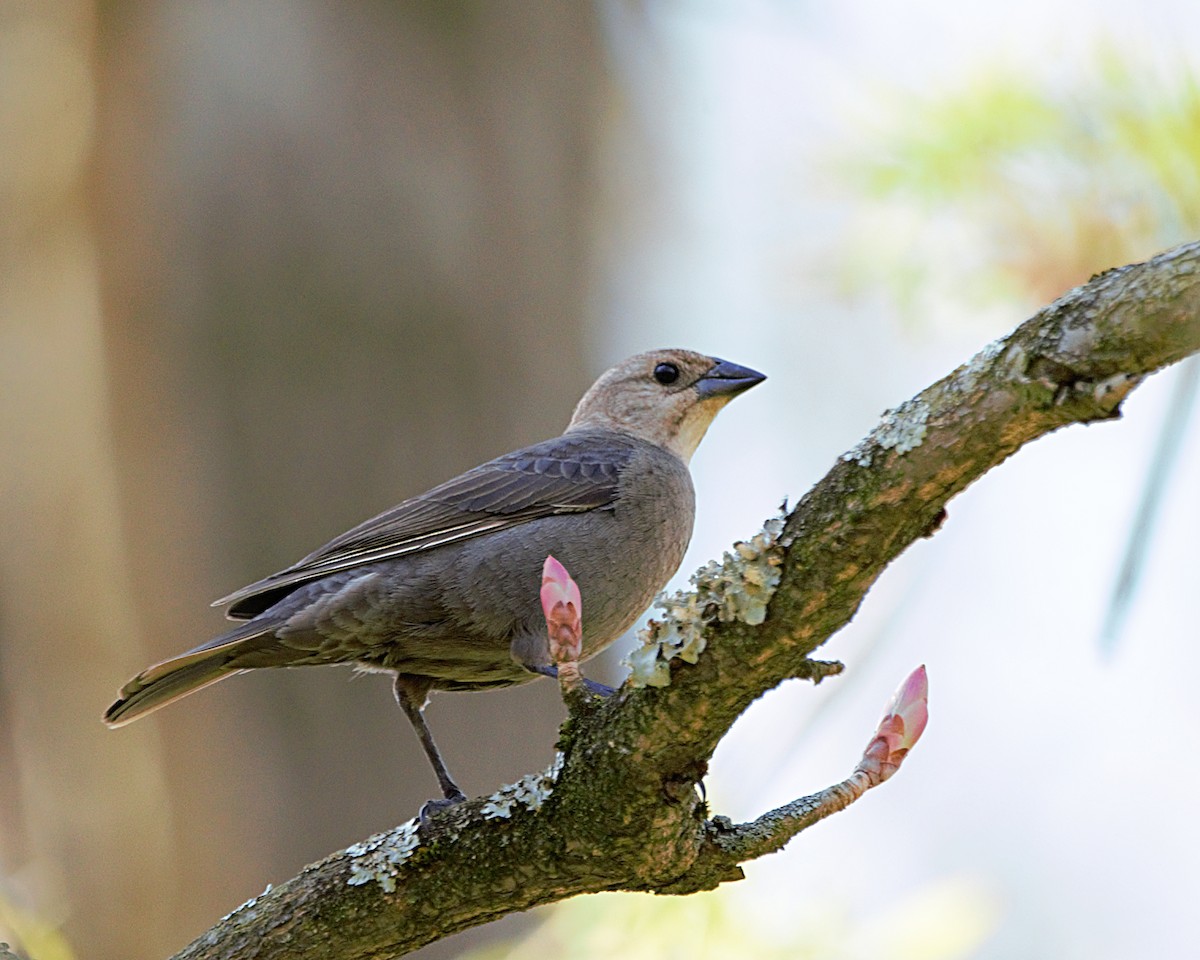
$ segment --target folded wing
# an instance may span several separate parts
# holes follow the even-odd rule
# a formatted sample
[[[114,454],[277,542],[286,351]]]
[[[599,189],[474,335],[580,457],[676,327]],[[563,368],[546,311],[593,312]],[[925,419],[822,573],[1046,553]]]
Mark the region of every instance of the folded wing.
[[[258,615],[304,583],[348,569],[442,546],[552,515],[608,508],[617,500],[621,471],[632,455],[639,441],[616,434],[573,433],[510,453],[475,468],[419,496],[409,499],[344,533],[289,568],[243,588],[215,602],[213,606],[227,606],[228,617],[246,620]]]

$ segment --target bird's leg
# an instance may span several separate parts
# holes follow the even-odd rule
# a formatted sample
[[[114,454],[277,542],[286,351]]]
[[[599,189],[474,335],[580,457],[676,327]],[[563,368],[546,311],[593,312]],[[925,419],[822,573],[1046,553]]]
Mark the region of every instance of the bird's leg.
[[[465,801],[467,797],[451,777],[423,716],[429,688],[427,683],[403,674],[396,674],[393,688],[395,699],[410,721],[433,768],[444,795],[445,800],[430,800],[421,809],[421,820],[425,819],[428,814]]]

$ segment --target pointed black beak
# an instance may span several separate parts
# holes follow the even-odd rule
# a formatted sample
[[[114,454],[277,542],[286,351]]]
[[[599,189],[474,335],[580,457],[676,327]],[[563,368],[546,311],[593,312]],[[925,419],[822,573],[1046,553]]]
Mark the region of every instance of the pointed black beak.
[[[753,369],[713,357],[715,364],[695,384],[696,391],[704,398],[721,395],[733,396],[747,390],[766,379],[765,375]]]

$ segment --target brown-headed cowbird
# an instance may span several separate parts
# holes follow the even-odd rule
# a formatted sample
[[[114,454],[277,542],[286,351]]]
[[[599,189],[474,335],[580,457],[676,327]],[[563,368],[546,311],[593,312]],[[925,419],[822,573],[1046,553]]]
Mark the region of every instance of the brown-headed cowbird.
[[[636,355],[604,373],[579,402],[563,435],[491,460],[346,532],[296,564],[219,600],[230,618],[247,622],[186,653],[150,667],[127,683],[103,719],[116,727],[232,674],[255,668],[351,663],[365,670],[393,673],[395,697],[415,727],[449,803],[464,799],[437,751],[422,714],[430,690],[472,690],[516,684],[555,672],[539,597],[543,563],[551,553],[571,571],[587,602],[582,658],[598,653],[629,628],[679,566],[692,532],[695,496],[687,464],[714,417],[731,398],[765,379],[756,371],[687,350],[662,350]]]

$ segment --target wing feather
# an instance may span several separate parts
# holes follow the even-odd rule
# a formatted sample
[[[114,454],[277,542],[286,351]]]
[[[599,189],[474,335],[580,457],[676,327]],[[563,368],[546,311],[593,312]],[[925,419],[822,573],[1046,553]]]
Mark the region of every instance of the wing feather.
[[[608,508],[618,496],[621,471],[642,441],[617,433],[580,433],[566,435],[508,454],[473,469],[417,497],[411,498],[342,534],[291,567],[241,589],[215,602],[213,606],[228,606],[227,615],[238,620],[254,617],[306,582],[341,571],[477,537],[551,515]]]

